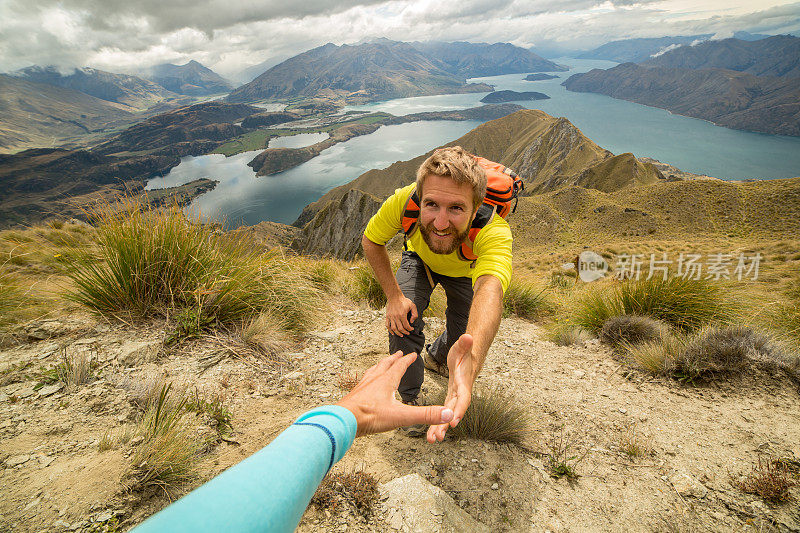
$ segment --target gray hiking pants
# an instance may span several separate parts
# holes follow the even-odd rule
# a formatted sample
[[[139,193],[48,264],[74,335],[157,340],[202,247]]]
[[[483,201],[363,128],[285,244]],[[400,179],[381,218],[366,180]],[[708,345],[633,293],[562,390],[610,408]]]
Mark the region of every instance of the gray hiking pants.
[[[416,352],[419,356],[402,377],[398,389],[403,401],[414,400],[419,394],[424,378],[424,365],[422,359],[422,351],[425,345],[423,313],[430,303],[430,296],[436,284],[441,284],[445,292],[447,300],[446,317],[446,329],[428,348],[428,352],[435,361],[446,366],[447,356],[450,349],[457,339],[465,332],[473,296],[472,279],[467,277],[449,277],[430,271],[434,286],[429,281],[424,263],[416,253],[404,250],[396,277],[398,284],[404,295],[416,305],[419,316],[412,324],[413,332],[402,337],[389,333],[390,354],[400,350],[405,354]]]

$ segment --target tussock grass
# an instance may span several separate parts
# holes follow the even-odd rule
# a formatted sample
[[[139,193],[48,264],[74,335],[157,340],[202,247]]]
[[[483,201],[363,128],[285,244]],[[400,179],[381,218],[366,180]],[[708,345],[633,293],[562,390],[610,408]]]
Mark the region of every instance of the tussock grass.
[[[797,364],[797,357],[789,355],[771,336],[748,327],[738,326],[710,326],[692,334],[664,334],[660,339],[636,345],[625,344],[631,362],[654,374],[668,375],[685,382],[703,381],[726,375],[739,374],[754,365],[782,368],[793,373]]]
[[[609,288],[603,288],[592,291],[579,303],[573,319],[575,323],[591,331],[598,332],[609,318],[622,315],[632,315],[645,316],[660,320],[681,331],[690,332],[710,323],[729,323],[738,316],[740,308],[727,297],[722,284],[702,279],[698,280],[673,277],[666,280],[654,277],[648,280],[632,280],[619,283]]]
[[[585,342],[593,338],[592,334],[588,331],[580,327],[567,323],[563,323],[553,328],[548,335],[548,339],[559,346],[566,346],[581,345]]]
[[[518,278],[513,278],[503,296],[503,311],[505,316],[514,315],[528,319],[535,319],[553,312],[554,307],[548,299],[546,294],[547,288],[541,288],[531,282]]]
[[[630,315],[619,315],[608,319],[603,325],[600,331],[599,337],[601,341],[610,345],[615,348],[628,344],[638,344],[655,340],[662,338],[669,330],[668,326],[659,320],[644,316]]]
[[[131,488],[159,487],[167,494],[178,485],[193,479],[203,444],[197,441],[183,415],[187,401],[186,396],[174,397],[171,393],[171,385],[163,385],[155,402],[149,405],[137,427],[137,434],[145,439],[135,448],[131,459],[132,463],[127,475],[132,483]]]
[[[650,439],[638,432],[635,424],[629,424],[620,434],[617,443],[617,447],[621,453],[631,460],[646,456],[652,455],[653,451]]]
[[[28,298],[20,286],[17,280],[10,275],[0,270],[0,328],[4,328],[13,324],[20,320],[22,311],[24,307],[28,302]],[[0,269],[5,268],[0,265]]]
[[[457,426],[448,430],[448,434],[458,438],[472,438],[487,441],[522,444],[525,437],[530,433],[531,419],[529,411],[514,399],[512,395],[497,388],[477,388],[473,391],[472,400],[464,416]],[[441,406],[445,399],[444,392],[433,402]]]
[[[780,503],[792,499],[790,490],[799,484],[792,479],[788,464],[783,460],[771,458],[763,460],[759,457],[758,463],[752,469],[743,479],[734,483],[743,492],[754,494],[771,503]]]
[[[289,341],[283,333],[286,329],[284,323],[272,313],[264,312],[244,322],[240,328],[236,330],[236,334],[243,344],[257,353],[271,357],[286,350],[289,346]]]
[[[378,482],[372,474],[364,471],[354,471],[349,473],[341,472],[331,472],[323,479],[311,500],[313,504],[320,508],[334,511],[341,504],[350,505],[364,517],[368,517],[372,514],[379,497]]]
[[[95,253],[81,255],[73,261],[69,275],[74,287],[68,292],[68,298],[103,316],[123,317],[178,316],[178,326],[174,335],[178,338],[223,325],[235,324],[267,310],[282,317],[287,331],[298,332],[305,330],[315,303],[315,291],[302,277],[297,275],[282,256],[274,252],[262,253],[242,234],[233,235],[220,232],[210,226],[186,219],[178,207],[153,209],[128,201],[122,210],[115,211],[108,207],[91,212],[96,228],[97,248]]]
[[[353,284],[351,288],[351,294],[354,299],[367,302],[369,306],[375,309],[379,309],[386,305],[386,297],[380,285],[369,266],[364,266],[352,270],[353,280]]]

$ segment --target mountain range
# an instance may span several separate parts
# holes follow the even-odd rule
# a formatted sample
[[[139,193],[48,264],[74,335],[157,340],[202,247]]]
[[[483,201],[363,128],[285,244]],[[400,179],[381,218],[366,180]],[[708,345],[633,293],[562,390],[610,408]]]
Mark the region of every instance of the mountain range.
[[[710,41],[694,46],[682,46],[640,64],[626,63],[607,70],[595,69],[586,73],[573,75],[562,84],[569,90],[581,92],[593,92],[666,109],[676,113],[704,119],[726,127],[773,134],[800,135],[800,66],[800,38],[785,35],[749,42],[733,39]]]
[[[318,98],[355,103],[432,94],[445,94],[471,92],[490,92],[492,87],[482,84],[465,84],[465,77],[453,74],[444,63],[430,58],[409,44],[382,39],[377,41],[356,45],[337,46],[330,43],[295,56],[273,67],[249,83],[234,90],[227,98],[232,102],[256,102],[261,100],[283,98]]]
[[[620,63],[629,62],[643,62],[652,57],[682,46],[709,40],[714,34],[698,34],[686,36],[669,36],[653,38],[636,38],[612,41],[592,50],[580,53],[574,57],[581,59],[598,59],[615,61]],[[736,31],[732,37],[744,41],[754,41],[769,37],[769,35],[759,34],[753,34],[743,31]]]
[[[567,71],[567,68],[541,57],[529,50],[515,46],[509,43],[493,43],[444,42],[432,41],[430,42],[412,42],[411,45],[429,57],[440,61],[447,65],[447,70],[453,73],[466,78],[506,74],[557,71]]]
[[[196,61],[192,60],[183,65],[176,65],[168,63],[155,66],[147,72],[146,77],[156,83],[170,91],[180,94],[194,96],[204,96],[230,92],[234,86],[215,72]]]

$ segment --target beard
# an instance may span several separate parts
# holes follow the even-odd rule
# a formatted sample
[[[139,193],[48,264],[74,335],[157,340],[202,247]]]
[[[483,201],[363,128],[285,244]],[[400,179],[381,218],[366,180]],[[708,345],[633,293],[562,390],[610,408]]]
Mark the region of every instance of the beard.
[[[449,232],[448,239],[442,239],[433,234],[434,230],[433,223],[428,224],[427,226],[420,223],[419,228],[424,241],[433,253],[445,255],[455,252],[468,237],[470,225],[462,232],[458,232],[456,228],[451,225],[446,231]]]

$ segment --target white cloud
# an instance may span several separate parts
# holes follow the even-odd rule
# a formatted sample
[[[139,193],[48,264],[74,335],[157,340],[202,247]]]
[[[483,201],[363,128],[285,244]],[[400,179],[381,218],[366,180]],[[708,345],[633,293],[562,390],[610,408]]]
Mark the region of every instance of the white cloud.
[[[285,58],[331,41],[336,44],[352,43],[365,38],[385,37],[397,40],[466,40],[476,42],[509,42],[522,46],[552,45],[570,48],[591,48],[614,39],[707,33],[726,36],[739,29],[766,34],[800,30],[800,3],[777,0],[761,0],[757,3],[741,0],[491,0],[305,0],[301,2],[269,0],[0,0],[0,72],[32,65],[89,66],[114,71],[131,71],[162,62],[185,62],[193,58],[227,76],[270,58]]]

